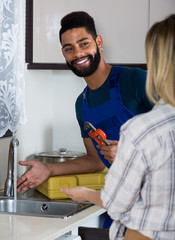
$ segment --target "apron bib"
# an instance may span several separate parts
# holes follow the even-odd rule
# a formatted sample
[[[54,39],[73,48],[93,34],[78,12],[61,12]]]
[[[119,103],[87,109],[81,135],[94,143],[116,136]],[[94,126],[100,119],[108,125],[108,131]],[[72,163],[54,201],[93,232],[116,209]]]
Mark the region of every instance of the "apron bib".
[[[110,82],[110,89],[109,87],[110,98],[109,100],[101,104],[91,108],[89,105],[87,100],[88,96],[88,87],[85,88],[83,94],[84,100],[83,98],[82,110],[82,114],[83,122],[87,121],[91,123],[96,129],[100,129],[106,133],[107,139],[112,140],[119,140],[119,134],[121,125],[125,123],[126,121],[134,116],[127,108],[123,105],[120,93],[119,78],[120,71],[123,67],[114,67],[111,75],[109,80]],[[111,164],[100,154],[100,150],[96,148],[97,142],[93,139],[91,138],[100,158],[103,162],[107,168],[109,168]],[[87,130],[88,133],[91,130]]]

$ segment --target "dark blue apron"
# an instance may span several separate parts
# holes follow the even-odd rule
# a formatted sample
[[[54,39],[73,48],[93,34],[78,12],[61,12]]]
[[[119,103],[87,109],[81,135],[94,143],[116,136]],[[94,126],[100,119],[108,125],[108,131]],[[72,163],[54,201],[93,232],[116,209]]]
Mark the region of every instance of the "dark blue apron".
[[[123,105],[120,93],[119,78],[120,71],[123,67],[113,67],[112,72],[110,76],[110,87],[109,91],[110,95],[110,99],[107,101],[101,104],[91,108],[90,107],[87,100],[88,92],[88,87],[85,88],[83,94],[84,100],[82,106],[82,116],[84,123],[88,121],[92,124],[93,124],[96,129],[100,129],[104,131],[106,133],[107,139],[112,140],[119,140],[119,133],[121,125],[125,123],[126,121],[134,116],[134,114],[132,113]],[[111,164],[105,159],[104,160],[104,156],[100,154],[100,150],[96,148],[97,143],[93,138],[92,140],[94,145],[97,151],[100,158],[103,162],[106,167],[110,168]],[[110,225],[111,225],[113,220],[107,214],[103,227],[109,229]]]
[[[113,67],[112,70],[109,81],[110,81],[110,87],[109,91],[110,95],[110,99],[107,101],[101,104],[91,108],[88,103],[87,99],[88,93],[88,87],[85,88],[83,94],[84,100],[82,106],[82,117],[85,124],[85,121],[89,121],[96,129],[100,129],[104,131],[106,133],[107,139],[112,140],[119,140],[119,133],[121,125],[134,116],[127,108],[123,105],[120,93],[119,81],[119,77],[120,71],[123,67]],[[93,138],[92,140],[100,158],[103,162],[106,167],[109,168],[111,164],[105,159],[104,160],[104,156],[100,154],[100,150],[96,148],[97,143]]]

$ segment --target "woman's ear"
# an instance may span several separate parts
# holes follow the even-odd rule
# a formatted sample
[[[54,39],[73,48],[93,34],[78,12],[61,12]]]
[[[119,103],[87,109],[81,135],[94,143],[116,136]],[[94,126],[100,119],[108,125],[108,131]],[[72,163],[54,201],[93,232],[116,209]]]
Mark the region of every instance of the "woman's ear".
[[[100,49],[101,49],[103,45],[103,41],[101,36],[99,35],[97,35],[96,40],[97,45],[99,48]]]

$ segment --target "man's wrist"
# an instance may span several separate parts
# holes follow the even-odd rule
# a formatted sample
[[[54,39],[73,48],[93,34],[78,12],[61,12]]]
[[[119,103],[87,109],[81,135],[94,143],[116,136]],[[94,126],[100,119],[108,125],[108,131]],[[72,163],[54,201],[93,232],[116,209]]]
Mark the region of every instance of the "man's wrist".
[[[56,175],[54,173],[54,166],[53,165],[55,164],[45,164],[47,168],[49,173],[49,177]]]

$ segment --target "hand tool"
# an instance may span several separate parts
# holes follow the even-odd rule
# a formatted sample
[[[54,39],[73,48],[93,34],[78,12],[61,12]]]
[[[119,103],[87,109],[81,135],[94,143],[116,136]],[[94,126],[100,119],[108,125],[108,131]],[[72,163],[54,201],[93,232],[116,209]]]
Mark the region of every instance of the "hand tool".
[[[94,139],[97,143],[101,145],[105,145],[109,146],[110,144],[108,140],[106,138],[106,134],[100,129],[96,129],[90,122],[86,121],[84,124],[84,130],[91,129],[89,133],[88,134],[90,137]]]

